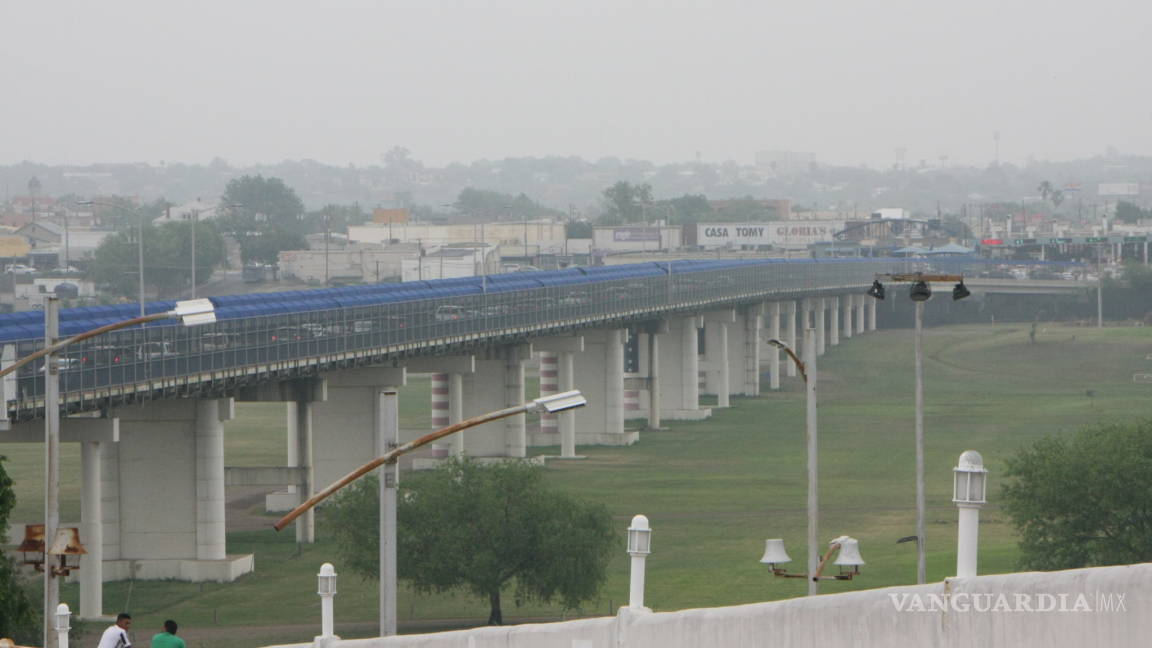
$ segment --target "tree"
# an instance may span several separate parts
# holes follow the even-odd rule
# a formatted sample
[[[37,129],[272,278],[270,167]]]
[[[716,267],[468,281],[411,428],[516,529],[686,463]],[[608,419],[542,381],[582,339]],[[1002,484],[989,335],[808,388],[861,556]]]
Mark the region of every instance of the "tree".
[[[556,599],[568,610],[593,597],[605,579],[609,552],[615,541],[611,517],[603,506],[583,503],[545,487],[542,468],[518,460],[487,465],[468,459],[453,459],[430,471],[416,473],[402,481],[398,498],[398,575],[422,593],[461,589],[488,600],[490,607],[489,625],[502,624],[501,591],[513,585],[517,604],[532,599],[548,602]],[[378,578],[378,512],[378,482],[374,478],[362,480],[336,499],[331,511],[341,562],[365,577]]]
[[[163,296],[171,295],[188,287],[191,268],[191,235],[193,224],[189,222],[172,222],[156,226],[149,224],[143,228],[144,244],[144,273],[147,290]],[[104,240],[95,252],[88,275],[98,283],[127,298],[136,298],[139,290],[138,277],[138,254],[137,231],[133,229],[111,235]],[[198,283],[205,281],[210,277],[214,269],[223,262],[226,254],[223,238],[213,223],[199,220],[196,224],[196,271]]]
[[[229,181],[220,203],[221,217],[217,220],[221,231],[232,236],[240,243],[242,260],[246,263],[253,261],[274,263],[280,251],[287,249],[301,249],[305,247],[303,236],[309,225],[303,221],[304,205],[298,195],[279,178],[256,175],[237,178]]]
[[[652,203],[652,186],[646,183],[634,185],[624,181],[620,181],[603,191],[603,214],[600,220],[606,224],[615,224],[639,222],[644,220],[646,207]]]
[[[558,211],[542,206],[522,193],[516,196],[509,194],[493,191],[465,188],[458,196],[453,206],[462,213],[490,220],[515,220],[545,218],[552,218],[562,214]]]
[[[683,224],[711,220],[713,209],[706,196],[700,194],[694,195],[687,194],[667,201],[672,210],[672,222]]]
[[[1021,567],[1025,569],[1054,570],[1100,565],[1123,564],[1152,561],[1152,512],[1146,504],[1152,491],[1152,419],[1129,423],[1119,423],[1084,429],[1070,437],[1047,437],[1019,451],[1007,461],[1006,482],[1002,489],[1003,508],[1020,532]]]
[[[29,645],[40,640],[39,620],[37,610],[32,599],[23,587],[13,560],[7,556],[0,556],[0,636],[11,638],[18,644]],[[16,500],[13,488],[13,481],[2,466],[7,457],[0,456],[0,537],[6,537],[9,526],[9,516]]]
[[[1138,205],[1127,201],[1119,201],[1116,206],[1116,219],[1125,223],[1135,224],[1142,219],[1148,218],[1152,218],[1152,210],[1141,209]]]

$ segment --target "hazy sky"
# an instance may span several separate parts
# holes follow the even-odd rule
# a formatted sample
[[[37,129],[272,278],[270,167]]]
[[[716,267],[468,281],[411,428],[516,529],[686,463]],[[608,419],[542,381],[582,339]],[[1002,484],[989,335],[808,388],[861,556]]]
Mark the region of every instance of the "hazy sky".
[[[1002,160],[1064,159],[1101,153],[1110,144],[1125,153],[1152,154],[1152,112],[1147,67],[1152,57],[1152,10],[1146,2],[904,1],[641,3],[584,0],[504,2],[383,2],[213,0],[0,0],[0,162],[178,161],[204,163],[217,155],[237,164],[309,158],[332,164],[376,164],[384,151],[399,144],[429,164],[530,155],[618,156],[668,162],[694,159],[750,163],[758,149],[813,151],[821,161],[889,166],[903,147],[906,161],[988,163],[994,155],[993,132],[1000,131]]]

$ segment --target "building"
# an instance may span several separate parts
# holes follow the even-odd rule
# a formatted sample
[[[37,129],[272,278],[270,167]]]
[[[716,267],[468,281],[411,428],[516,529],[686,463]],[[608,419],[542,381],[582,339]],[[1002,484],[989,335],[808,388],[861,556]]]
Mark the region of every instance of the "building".
[[[402,272],[402,262],[407,259],[414,259],[420,257],[420,246],[416,244],[399,244],[387,246],[356,244],[347,247],[331,248],[326,252],[322,249],[316,250],[297,250],[280,252],[278,259],[280,276],[316,284],[335,281],[373,283],[399,280]]]
[[[384,244],[390,241],[396,243],[418,243],[426,249],[470,243],[483,243],[493,246],[499,246],[506,256],[524,257],[563,253],[566,236],[566,223],[547,220],[514,222],[451,224],[404,223],[376,223],[348,227],[349,242]]]
[[[418,281],[422,280],[477,276],[502,272],[499,248],[485,245],[472,245],[455,247],[444,247],[419,257],[403,259],[402,264],[402,281]]]
[[[672,250],[680,248],[682,244],[682,235],[680,226],[638,225],[634,226],[598,227],[593,228],[592,254]]]

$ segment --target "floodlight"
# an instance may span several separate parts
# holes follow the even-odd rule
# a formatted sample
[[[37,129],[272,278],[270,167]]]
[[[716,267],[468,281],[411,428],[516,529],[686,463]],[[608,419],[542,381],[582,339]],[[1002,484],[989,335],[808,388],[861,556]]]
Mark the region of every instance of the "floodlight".
[[[216,321],[215,307],[211,300],[206,298],[181,301],[176,303],[176,308],[169,312],[170,317],[182,319],[184,326],[192,326],[215,323]]]
[[[873,284],[866,294],[879,300],[883,300],[885,297],[885,288],[878,280],[874,280]]]
[[[910,298],[914,301],[920,302],[927,301],[931,296],[931,287],[924,281],[916,281],[912,286],[910,290]]]
[[[549,413],[555,413],[587,405],[587,401],[579,390],[573,390],[571,391],[563,392],[539,398],[533,400],[535,411],[542,409]]]
[[[953,290],[952,295],[954,300],[959,300],[970,296],[970,292],[965,285],[962,280],[956,284]]]

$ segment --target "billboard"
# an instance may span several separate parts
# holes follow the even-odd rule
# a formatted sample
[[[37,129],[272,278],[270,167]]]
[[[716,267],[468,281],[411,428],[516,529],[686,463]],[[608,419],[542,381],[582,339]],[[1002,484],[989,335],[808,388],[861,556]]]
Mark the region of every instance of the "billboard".
[[[700,223],[696,225],[696,244],[703,247],[767,246],[802,248],[813,243],[831,241],[833,233],[844,230],[845,221],[771,221],[773,222],[732,224],[718,223]]]
[[[1098,196],[1138,196],[1140,192],[1139,183],[1100,183],[1098,186]]]
[[[613,230],[613,241],[618,242],[660,242],[661,238],[661,230],[657,227],[618,227]]]

